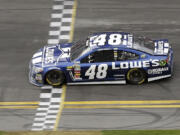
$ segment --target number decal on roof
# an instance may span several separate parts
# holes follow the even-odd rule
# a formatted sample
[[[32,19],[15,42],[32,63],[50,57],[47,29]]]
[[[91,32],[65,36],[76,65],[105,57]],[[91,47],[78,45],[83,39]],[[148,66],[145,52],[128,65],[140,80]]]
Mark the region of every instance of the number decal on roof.
[[[113,45],[120,45],[122,41],[122,35],[120,34],[111,34],[109,37],[108,44]]]
[[[89,46],[93,47],[94,46],[102,46],[106,44],[107,43],[109,45],[124,45],[128,47],[132,47],[133,37],[131,34],[121,34],[117,33],[115,34],[111,34],[107,36],[107,34],[103,34],[90,37],[89,42]]]
[[[107,34],[106,36],[106,34],[102,34],[100,35],[91,37],[90,40],[90,46],[101,46],[105,45],[106,39]]]

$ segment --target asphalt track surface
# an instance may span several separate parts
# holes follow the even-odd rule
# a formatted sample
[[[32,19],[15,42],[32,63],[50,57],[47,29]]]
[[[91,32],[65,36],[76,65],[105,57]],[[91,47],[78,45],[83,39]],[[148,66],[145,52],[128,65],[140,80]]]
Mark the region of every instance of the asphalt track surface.
[[[79,86],[68,86],[67,91],[66,101],[100,101],[133,100],[180,100],[180,92],[179,88],[180,76],[180,61],[178,52],[180,51],[180,37],[179,39],[180,31],[180,0],[174,0],[171,1],[167,0],[111,0],[78,0],[74,36],[74,40],[77,40],[87,36],[92,32],[105,31],[119,31],[130,32],[156,39],[164,38],[168,38],[174,49],[174,60],[175,64],[174,69],[174,74],[173,78],[141,85],[101,85]],[[46,44],[47,41],[52,3],[50,0],[33,0],[25,2],[22,0],[16,0],[12,1],[8,0],[0,0],[0,63],[0,102],[17,101],[38,101],[40,92],[39,88],[33,86],[28,83],[28,63],[33,53],[39,48]],[[177,108],[159,108],[153,109],[127,108],[119,109],[64,109],[59,127],[59,129],[87,129],[91,130],[96,129],[180,129],[180,110]],[[28,130],[31,126],[35,112],[35,110],[8,110],[0,109],[0,130]]]
[[[32,0],[28,1],[20,0],[0,0],[0,64],[0,102],[19,101],[35,101],[39,100],[40,90],[36,87],[28,83],[28,63],[31,58],[33,53],[38,49],[43,46],[47,43],[48,34],[50,18],[52,2],[51,0]],[[0,109],[0,130],[30,130],[36,110],[18,110],[14,109],[12,110]]]
[[[39,88],[33,86],[28,83],[28,63],[31,58],[33,53],[39,48],[45,45],[47,42],[49,26],[50,17],[52,1],[48,0],[33,0],[29,1],[19,0],[0,0],[0,42],[0,73],[1,73],[0,78],[0,101],[27,101],[31,100],[32,101],[36,101],[39,97],[39,92],[40,94]]]

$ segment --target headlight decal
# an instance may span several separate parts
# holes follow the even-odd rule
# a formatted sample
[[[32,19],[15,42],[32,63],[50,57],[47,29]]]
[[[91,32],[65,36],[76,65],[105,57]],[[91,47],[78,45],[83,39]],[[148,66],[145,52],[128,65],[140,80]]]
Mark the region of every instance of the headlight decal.
[[[33,70],[35,73],[39,73],[43,71],[43,68],[34,66],[33,69]]]

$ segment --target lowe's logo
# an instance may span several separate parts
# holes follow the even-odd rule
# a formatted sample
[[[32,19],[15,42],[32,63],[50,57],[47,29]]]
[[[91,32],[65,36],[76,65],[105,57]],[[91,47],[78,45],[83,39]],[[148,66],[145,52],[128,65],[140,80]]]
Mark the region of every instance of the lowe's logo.
[[[148,60],[144,61],[137,61],[125,62],[121,62],[117,64],[117,62],[112,62],[112,68],[113,70],[117,69],[121,69],[136,68],[147,68],[151,66],[153,67],[157,67],[160,66],[160,61],[158,60],[153,60],[149,61],[151,60]]]

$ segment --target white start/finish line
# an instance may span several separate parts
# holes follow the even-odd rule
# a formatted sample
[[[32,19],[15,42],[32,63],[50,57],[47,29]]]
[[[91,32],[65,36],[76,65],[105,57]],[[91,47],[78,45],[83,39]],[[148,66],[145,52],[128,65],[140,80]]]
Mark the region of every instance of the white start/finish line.
[[[33,125],[32,130],[36,131],[45,130],[50,130],[54,129],[54,123],[56,123],[56,117],[59,110],[60,105],[61,101],[62,88],[55,88],[51,87],[47,86],[49,87],[42,87],[42,91],[40,95],[40,99],[39,106],[37,109],[37,110]]]
[[[53,10],[52,14],[51,15],[50,29],[49,34],[48,44],[51,45],[60,43],[67,42],[70,40],[70,36],[72,17],[73,10],[74,0],[54,0],[54,4],[52,8]]]
[[[62,110],[64,105],[65,91],[66,87],[62,88],[61,87],[57,88],[54,88],[50,86],[45,86],[44,88],[43,86],[40,95],[40,99],[39,106],[37,109],[36,116],[35,114],[34,122],[32,126],[32,130],[34,131],[51,130],[56,130],[60,119]],[[60,43],[72,42],[73,34],[74,27],[73,29],[74,21],[74,17],[73,13],[75,13],[76,4],[76,0],[54,0],[54,4],[52,8],[51,20],[50,25],[49,37],[48,41],[48,45],[52,45]]]

